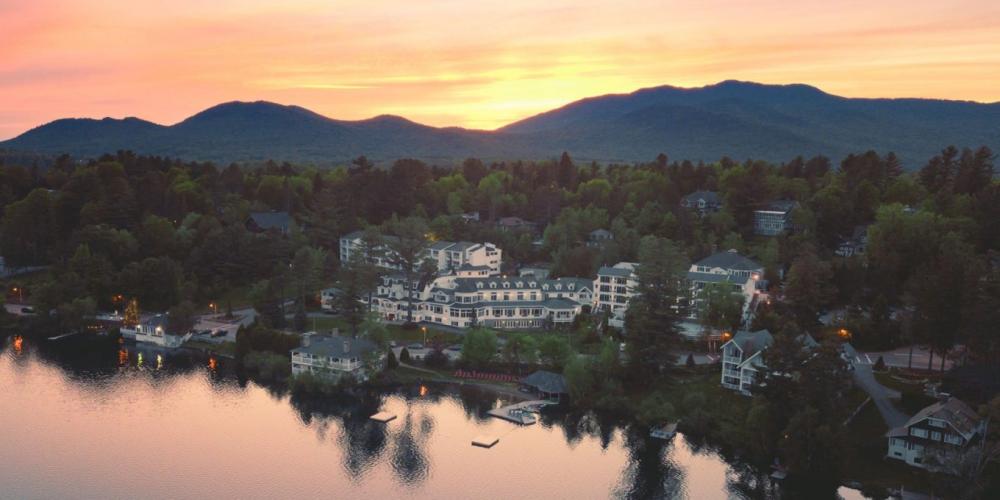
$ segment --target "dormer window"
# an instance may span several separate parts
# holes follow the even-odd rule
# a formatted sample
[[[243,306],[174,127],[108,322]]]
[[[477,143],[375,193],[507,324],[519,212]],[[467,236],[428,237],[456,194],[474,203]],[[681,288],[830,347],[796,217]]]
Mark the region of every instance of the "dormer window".
[[[567,285],[568,290],[574,290],[575,286],[573,283],[571,283]]]
[[[515,283],[517,288],[522,288],[523,286],[523,282],[519,281]]]
[[[504,281],[503,286],[505,289],[510,288],[510,284],[509,282],[505,282]]]
[[[529,283],[529,285],[531,288],[535,288],[537,287],[537,283],[533,281]]]
[[[490,284],[490,288],[493,289],[497,288],[497,286],[496,282],[491,282]]]
[[[477,289],[482,289],[483,287],[483,283],[481,282],[477,282],[476,285]]]

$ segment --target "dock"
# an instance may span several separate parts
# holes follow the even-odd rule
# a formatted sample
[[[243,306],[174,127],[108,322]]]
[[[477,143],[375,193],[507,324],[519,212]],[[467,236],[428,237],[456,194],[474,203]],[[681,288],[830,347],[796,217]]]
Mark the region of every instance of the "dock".
[[[490,410],[487,413],[491,416],[499,418],[522,425],[530,425],[537,422],[536,414],[545,406],[554,403],[546,400],[533,400],[514,404]]]
[[[497,444],[499,440],[499,438],[492,436],[479,435],[472,439],[472,445],[485,448],[490,448]]]
[[[61,340],[61,339],[70,337],[76,335],[80,334],[82,332],[69,332],[71,333],[67,333],[60,335],[49,337],[48,336],[47,340],[52,341]]]
[[[397,418],[395,414],[386,411],[382,411],[371,416],[370,419],[382,423],[387,423]]]

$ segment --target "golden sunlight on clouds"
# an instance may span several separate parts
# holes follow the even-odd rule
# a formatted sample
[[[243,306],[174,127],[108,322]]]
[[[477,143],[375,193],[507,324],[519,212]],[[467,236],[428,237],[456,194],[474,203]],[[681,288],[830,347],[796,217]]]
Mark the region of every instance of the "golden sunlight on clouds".
[[[1000,101],[1000,3],[988,0],[943,3],[907,1],[803,1],[791,6],[781,1],[567,1],[360,1],[160,0],[146,1],[0,0],[0,139],[64,116],[138,116],[162,123],[174,123],[206,107],[229,100],[267,100],[300,105],[335,118],[358,119],[391,112],[430,125],[492,128],[584,97],[657,85],[699,86],[727,79],[810,84],[839,95],[882,97],[907,96]]]

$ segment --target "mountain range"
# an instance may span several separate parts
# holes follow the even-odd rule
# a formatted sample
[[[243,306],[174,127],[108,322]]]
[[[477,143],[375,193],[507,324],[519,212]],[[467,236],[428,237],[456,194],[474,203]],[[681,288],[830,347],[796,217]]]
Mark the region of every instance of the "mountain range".
[[[748,82],[726,81],[698,88],[663,86],[583,99],[491,131],[422,125],[397,116],[385,115],[359,121],[333,120],[301,107],[264,102],[233,102],[216,105],[169,127],[133,117],[122,119],[58,119],[0,143],[1,150],[47,154],[68,153],[81,158],[126,149],[140,153],[222,163],[272,160],[331,164],[362,155],[383,163],[403,156],[444,163],[471,157],[487,159],[553,159],[566,150],[574,159],[604,162],[649,161],[662,152],[675,159],[714,161],[725,155],[738,160],[749,158],[782,161],[798,156],[823,154],[837,161],[849,153],[866,151],[895,152],[908,168],[917,168],[946,145],[965,147],[987,146],[1000,151],[1000,103],[915,99],[841,98],[807,85],[768,85]]]

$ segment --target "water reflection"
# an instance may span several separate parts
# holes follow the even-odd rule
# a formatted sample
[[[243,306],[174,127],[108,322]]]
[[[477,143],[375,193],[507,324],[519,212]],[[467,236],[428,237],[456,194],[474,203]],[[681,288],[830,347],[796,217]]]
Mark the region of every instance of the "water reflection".
[[[569,497],[668,498],[771,498],[774,492],[754,469],[726,461],[710,447],[688,442],[682,435],[671,442],[651,440],[643,429],[629,427],[609,416],[561,410],[546,412],[535,426],[521,427],[486,417],[486,411],[506,399],[473,386],[454,387],[423,384],[386,391],[360,389],[334,396],[309,397],[289,395],[282,387],[261,385],[243,379],[227,361],[186,352],[165,352],[109,341],[29,344],[12,340],[0,359],[0,405],[5,417],[21,423],[24,433],[0,434],[0,463],[13,465],[0,469],[0,482],[11,497],[129,497],[142,490],[145,496],[164,497],[218,495],[251,498],[313,497],[322,495],[445,498]],[[470,446],[469,440],[480,433],[501,437],[499,445],[489,451]],[[101,440],[110,421],[115,425],[115,440],[130,446],[110,446]],[[383,409],[399,416],[387,425],[368,418]],[[182,486],[149,471],[172,470],[185,479]]]

